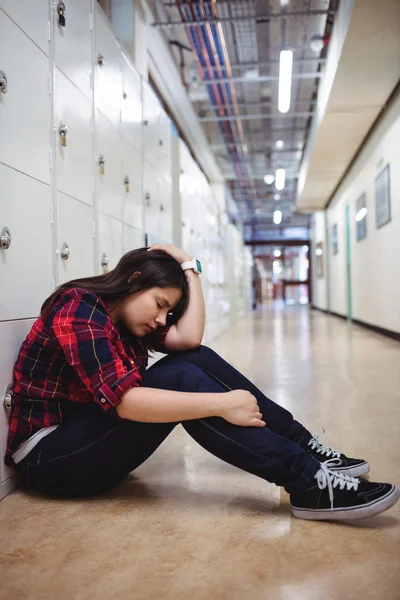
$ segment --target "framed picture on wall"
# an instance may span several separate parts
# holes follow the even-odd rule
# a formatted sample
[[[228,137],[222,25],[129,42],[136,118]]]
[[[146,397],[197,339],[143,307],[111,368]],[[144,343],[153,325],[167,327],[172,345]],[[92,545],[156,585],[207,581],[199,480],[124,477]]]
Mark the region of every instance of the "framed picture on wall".
[[[376,219],[376,227],[378,228],[391,221],[390,189],[390,166],[388,164],[377,177],[375,183],[375,197]]]
[[[333,253],[334,255],[338,254],[338,228],[337,224],[334,224],[332,230],[332,241]]]
[[[356,224],[356,230],[357,242],[365,238],[367,234],[367,222],[366,215],[367,217],[366,195],[364,192],[363,195],[357,200],[356,205],[356,212],[355,216]]]

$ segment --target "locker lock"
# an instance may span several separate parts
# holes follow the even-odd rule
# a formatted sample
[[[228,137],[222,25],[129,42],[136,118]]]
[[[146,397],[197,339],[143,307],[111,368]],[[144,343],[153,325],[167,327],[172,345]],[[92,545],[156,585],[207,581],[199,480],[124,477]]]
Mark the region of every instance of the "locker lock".
[[[12,389],[12,384],[9,384],[6,389],[5,394],[3,399],[3,403],[4,407],[7,411],[11,410],[13,404]]]
[[[64,260],[68,260],[68,259],[70,255],[70,250],[67,242],[64,242],[61,253],[61,258]]]
[[[61,0],[60,0],[57,7],[57,11],[59,18],[59,25],[63,27],[65,27],[66,24],[65,15],[66,8],[64,2]]]
[[[99,170],[100,174],[103,175],[104,175],[105,169],[105,156],[102,154],[100,154],[98,158]]]
[[[146,205],[147,207],[151,206],[151,195],[148,191],[145,195]]]
[[[63,122],[61,122],[59,128],[59,134],[61,137],[61,144],[64,148],[65,147],[67,146],[67,142],[66,137],[68,132],[68,128],[66,124]]]
[[[164,205],[161,203],[160,206],[160,210],[161,212],[165,211]]]
[[[108,268],[109,260],[106,254],[107,253],[103,253],[101,261],[101,265],[103,269],[103,272],[106,273],[108,272]]]
[[[127,99],[128,96],[125,90],[124,90],[122,95],[124,100]]]
[[[3,227],[3,228],[0,235],[0,248],[5,250],[9,248],[11,244],[11,234],[10,230],[6,227]]]
[[[128,176],[126,175],[124,179],[125,190],[128,194],[130,190],[130,180]]]
[[[104,57],[103,55],[99,53],[97,56],[97,63],[100,67],[104,66],[105,60],[104,62]]]
[[[5,93],[7,93],[7,79],[6,75],[4,71],[0,70],[0,92]]]

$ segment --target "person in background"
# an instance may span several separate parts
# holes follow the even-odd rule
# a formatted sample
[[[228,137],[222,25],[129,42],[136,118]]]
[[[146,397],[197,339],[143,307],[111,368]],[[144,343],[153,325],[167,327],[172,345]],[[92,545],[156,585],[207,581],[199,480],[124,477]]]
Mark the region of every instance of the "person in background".
[[[113,270],[106,274],[74,280],[63,284],[44,302],[39,316],[21,347],[14,369],[13,400],[6,458],[7,465],[17,467],[27,485],[41,492],[62,497],[92,496],[107,491],[149,458],[179,423],[193,439],[209,452],[228,463],[284,488],[290,495],[292,514],[300,519],[343,520],[367,517],[385,511],[397,502],[400,492],[394,485],[369,482],[358,478],[369,471],[369,463],[360,459],[353,459],[324,445],[317,435],[313,435],[286,410],[265,396],[254,384],[211,349],[201,344],[205,325],[205,309],[201,283],[201,263],[172,245],[155,245],[127,252]],[[148,368],[148,357],[151,350],[165,352],[166,356]]]

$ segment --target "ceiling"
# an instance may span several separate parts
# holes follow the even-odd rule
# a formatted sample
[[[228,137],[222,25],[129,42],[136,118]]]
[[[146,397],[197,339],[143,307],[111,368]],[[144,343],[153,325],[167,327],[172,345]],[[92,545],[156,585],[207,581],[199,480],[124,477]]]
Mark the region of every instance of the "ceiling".
[[[216,0],[184,1],[157,0],[149,3],[156,20],[153,26],[163,31],[170,45],[186,89],[220,169],[238,206],[240,217],[244,224],[250,225],[254,234],[272,229],[275,237],[278,229],[308,225],[308,216],[295,211],[295,205],[300,167],[315,108],[319,80],[323,76],[329,39],[340,0],[291,0],[287,3],[283,0]],[[291,105],[288,114],[281,114],[277,108],[278,97],[279,53],[283,49],[292,49],[294,54]],[[267,173],[275,174],[276,168],[286,168],[286,184],[284,190],[277,192],[274,184],[268,185],[263,180]],[[322,51],[315,52],[310,47],[310,37],[316,34],[326,38]],[[274,226],[272,221],[273,211],[279,208],[283,214],[282,225]],[[283,141],[283,148],[276,147],[277,140]]]

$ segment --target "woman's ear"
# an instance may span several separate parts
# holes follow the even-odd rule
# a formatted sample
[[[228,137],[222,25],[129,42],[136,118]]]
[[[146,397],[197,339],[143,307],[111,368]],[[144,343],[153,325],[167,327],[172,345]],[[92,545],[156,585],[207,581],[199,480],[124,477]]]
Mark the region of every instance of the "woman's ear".
[[[128,280],[128,284],[129,284],[135,279],[141,275],[141,272],[137,271],[135,272],[130,276]]]

